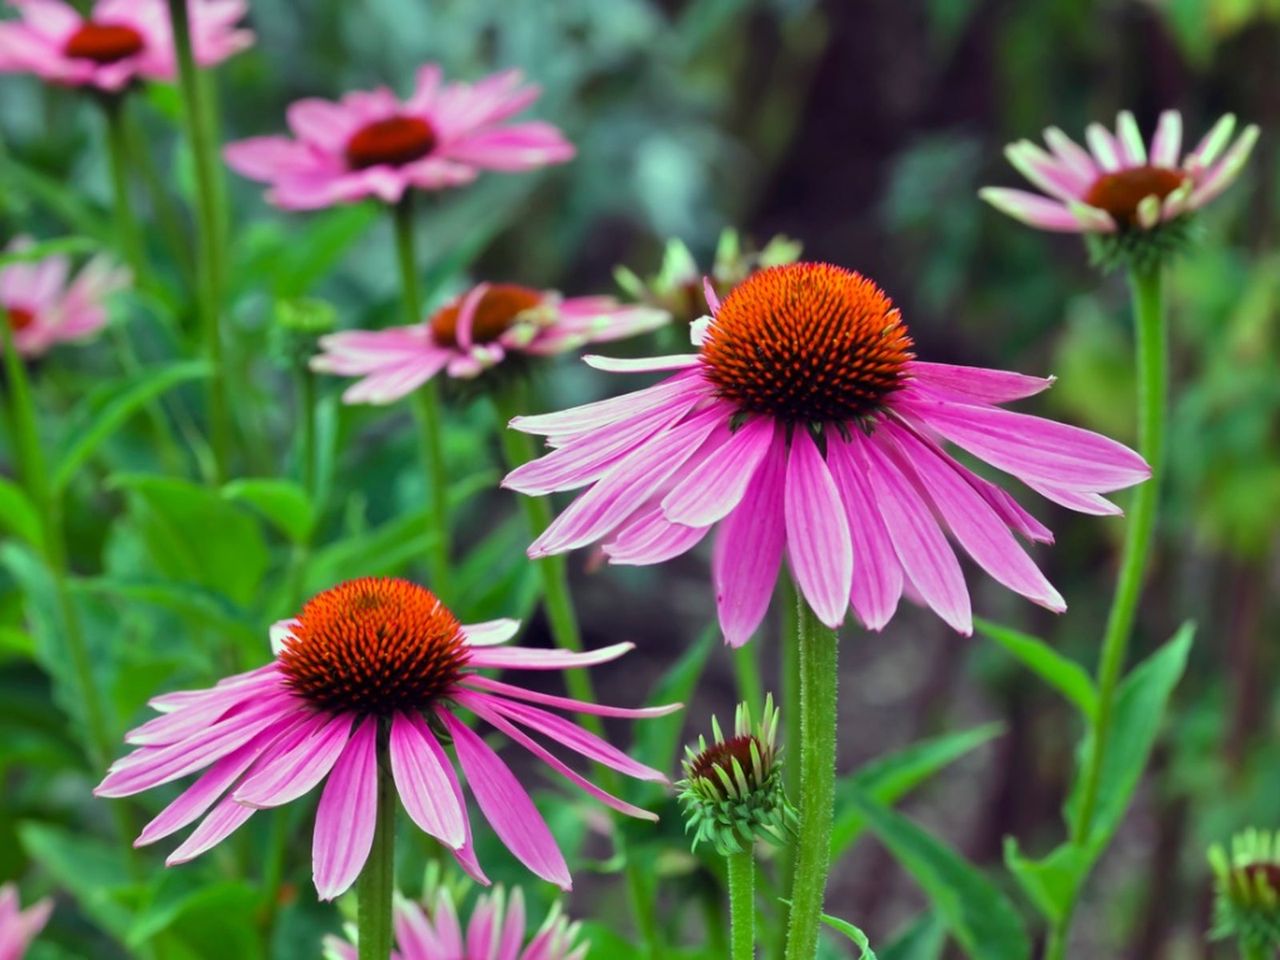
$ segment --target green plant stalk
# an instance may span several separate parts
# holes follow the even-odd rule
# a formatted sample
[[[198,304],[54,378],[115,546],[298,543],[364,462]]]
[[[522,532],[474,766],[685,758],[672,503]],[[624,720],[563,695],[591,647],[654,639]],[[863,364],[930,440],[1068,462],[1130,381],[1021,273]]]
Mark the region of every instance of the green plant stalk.
[[[541,575],[543,603],[555,642],[562,649],[577,651],[582,649],[581,635],[568,582],[566,557],[554,554],[534,561]],[[529,410],[527,393],[522,382],[513,380],[492,393],[504,458],[510,471],[537,457],[536,444],[530,436],[507,427],[510,419]],[[651,888],[638,866],[627,858],[625,876],[634,919],[651,958],[664,956],[665,948],[654,908]],[[519,496],[532,540],[541,534],[553,521],[550,500],[544,497]],[[565,672],[564,680],[571,697],[589,703],[596,702],[594,685],[585,670]],[[581,724],[599,737],[606,735],[601,718],[592,714],[578,714]],[[605,788],[614,793],[618,788],[618,778],[611,769],[602,771]],[[625,859],[624,838],[619,833],[614,841]]]
[[[358,960],[389,960],[392,945],[394,870],[395,794],[389,770],[389,757],[384,735],[380,733],[378,750],[377,817],[372,848],[357,883],[358,913]]]
[[[448,507],[448,473],[443,442],[443,425],[438,388],[432,379],[414,393],[414,408],[420,429],[422,458],[432,505],[429,534],[430,547],[428,559],[432,576],[432,589],[448,602],[455,600],[451,593],[451,548]],[[413,195],[410,191],[399,204],[392,207],[397,254],[406,318],[409,324],[420,324],[423,319],[423,305],[417,271],[413,227]]]
[[[128,155],[144,182],[153,211],[164,234],[165,242],[175,261],[184,280],[190,285],[195,284],[194,261],[181,216],[160,175],[136,118],[136,113],[129,112],[125,104],[121,108],[128,147]]]
[[[222,301],[225,278],[224,218],[220,210],[221,192],[219,183],[220,167],[214,125],[205,96],[205,88],[193,55],[187,0],[167,0],[179,69],[180,86],[184,103],[184,120],[194,161],[198,247],[196,261],[197,289],[196,305],[204,352],[214,372],[206,381],[211,446],[214,460],[214,481],[220,485],[228,479],[232,430],[226,378],[228,369],[225,359],[221,325]]]
[[[739,700],[744,701],[748,704],[753,716],[759,715],[764,703],[764,692],[758,659],[759,643],[749,643],[731,651],[732,660]]]
[[[823,627],[797,589],[795,635],[789,640],[799,647],[799,704],[800,726],[799,749],[799,820],[785,960],[812,960],[816,955],[829,862],[835,787],[838,639],[835,632]]]
[[[727,857],[728,885],[729,889],[732,960],[754,960],[755,922],[755,869],[753,844],[748,839],[745,850]]]
[[[779,654],[781,682],[781,693],[784,743],[798,744],[800,716],[800,646],[793,641],[797,630],[797,592],[785,570],[778,582],[773,599],[775,606],[781,613]],[[786,896],[794,872],[796,847],[793,843],[779,849],[775,858],[775,879],[778,889]],[[778,922],[772,933],[773,948],[769,956],[784,957],[790,909],[787,903],[780,899],[776,906]],[[800,767],[798,763],[789,762],[783,765],[784,783],[788,797],[795,799],[799,794]]]
[[[1163,471],[1167,422],[1168,334],[1164,315],[1160,267],[1147,270],[1133,269],[1129,275],[1134,307],[1137,378],[1138,448],[1152,469],[1152,477],[1135,490],[1131,501],[1118,581],[1105,631],[1097,678],[1098,708],[1092,727],[1092,746],[1083,775],[1080,807],[1072,825],[1071,841],[1083,847],[1090,842],[1118,685],[1121,679],[1153,541]],[[1080,890],[1075,890],[1059,922],[1052,927],[1045,951],[1046,960],[1063,960],[1075,904]]]

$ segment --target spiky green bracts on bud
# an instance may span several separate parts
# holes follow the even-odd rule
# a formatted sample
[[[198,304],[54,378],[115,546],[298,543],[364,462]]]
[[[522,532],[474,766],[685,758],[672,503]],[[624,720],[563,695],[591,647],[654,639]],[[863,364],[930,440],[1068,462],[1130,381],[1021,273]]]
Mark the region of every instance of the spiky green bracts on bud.
[[[744,246],[738,233],[730,228],[720,234],[713,263],[709,270],[701,270],[686,244],[678,239],[668,240],[659,272],[645,281],[626,266],[615,267],[615,280],[630,299],[668,311],[677,322],[691,323],[709,313],[703,290],[703,276],[709,279],[718,296],[722,297],[757,270],[797,262],[803,249],[801,243],[781,235],[773,237],[760,249]]]
[[[1215,875],[1216,894],[1214,924],[1210,937],[1218,940],[1235,939],[1245,957],[1271,957],[1280,949],[1280,831],[1270,833],[1251,828],[1233,837],[1229,852],[1223,845],[1214,845],[1207,855]]]
[[[1091,263],[1106,274],[1120,268],[1151,272],[1185,251],[1199,240],[1201,229],[1194,213],[1188,213],[1168,221],[1156,222],[1150,227],[1124,227],[1112,233],[1086,233],[1084,237]]]
[[[795,827],[796,812],[785,796],[779,750],[776,745],[779,716],[770,694],[767,698],[760,724],[754,728],[747,704],[737,706],[733,736],[726,739],[716,718],[712,717],[713,743],[700,736],[696,749],[687,745],[683,769],[685,778],[676,784],[686,818],[686,832],[693,832],[693,848],[704,842],[711,843],[720,855],[727,856],[749,850],[757,838],[781,846]]]
[[[302,297],[275,301],[269,340],[268,354],[281,366],[290,368],[305,364],[309,357],[315,352],[318,338],[337,329],[338,322],[337,310],[330,302],[316,298]]]

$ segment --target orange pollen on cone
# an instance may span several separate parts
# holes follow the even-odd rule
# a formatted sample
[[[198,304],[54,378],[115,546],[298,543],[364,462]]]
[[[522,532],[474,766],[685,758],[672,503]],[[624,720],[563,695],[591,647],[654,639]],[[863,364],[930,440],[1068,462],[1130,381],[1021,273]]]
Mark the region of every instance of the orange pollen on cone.
[[[23,330],[31,325],[35,320],[35,316],[34,312],[28,309],[20,307],[11,307],[6,310],[8,319],[11,329],[15,332]]]
[[[722,397],[745,411],[765,414],[790,422],[846,421],[874,412],[901,383],[914,346],[898,309],[876,283],[856,272],[823,263],[798,263],[769,268],[751,275],[724,298],[701,350],[707,375]]]
[[[370,577],[345,582],[316,595],[305,605],[279,655],[279,664],[293,690],[324,710],[386,716],[398,710],[423,710],[447,693],[458,680],[470,656],[460,623],[432,592],[416,584],[393,578]]]
[[[488,287],[476,306],[471,328],[471,343],[486,344],[496,340],[509,329],[520,314],[537,307],[543,302],[543,294],[537,290],[513,284],[493,284]],[[430,326],[433,340],[442,347],[458,347],[457,332],[461,302],[440,309],[431,317]]]
[[[352,169],[361,169],[377,165],[401,166],[425,157],[436,147],[437,139],[434,129],[426,120],[418,117],[396,116],[368,124],[355,132],[348,141],[345,150],[347,162]]]
[[[133,28],[122,24],[98,23],[87,19],[65,42],[63,52],[68,57],[91,60],[99,64],[111,64],[142,52],[145,47],[145,40],[142,34]]]
[[[1101,174],[1082,198],[1087,205],[1107,211],[1119,225],[1134,225],[1138,223],[1137,213],[1140,202],[1148,196],[1155,196],[1162,200],[1181,186],[1188,178],[1184,172],[1156,166],[1144,166]]]

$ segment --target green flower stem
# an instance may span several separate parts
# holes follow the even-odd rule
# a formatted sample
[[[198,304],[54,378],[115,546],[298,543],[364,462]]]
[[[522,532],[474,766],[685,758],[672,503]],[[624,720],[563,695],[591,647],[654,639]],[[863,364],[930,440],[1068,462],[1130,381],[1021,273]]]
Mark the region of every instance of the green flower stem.
[[[830,855],[835,785],[838,639],[835,632],[824,627],[797,590],[795,635],[787,640],[799,647],[799,706],[800,710],[799,763],[799,821],[786,954],[786,960],[812,960],[816,955]]]
[[[215,483],[222,484],[228,479],[232,430],[226,378],[229,365],[225,363],[221,324],[222,302],[225,278],[224,220],[221,210],[220,167],[214,121],[208,106],[205,86],[193,55],[187,0],[167,0],[179,69],[180,86],[184,103],[183,115],[194,161],[198,245],[196,261],[197,289],[196,305],[205,355],[213,369],[213,375],[206,379],[211,448],[213,452]]]
[[[798,726],[801,715],[799,667],[800,659],[800,646],[793,641],[797,630],[797,594],[789,576],[784,572],[778,581],[773,600],[776,609],[781,611],[781,623],[779,635],[784,641],[779,645],[781,686],[781,715],[783,719],[785,743],[798,744]],[[794,873],[796,849],[795,844],[788,844],[777,850],[775,880],[784,897]],[[776,904],[778,920],[769,957],[784,957],[790,907],[781,901]],[[794,799],[800,794],[800,767],[798,763],[789,762],[783,765],[783,780],[787,796]]]
[[[448,473],[443,444],[443,426],[438,388],[432,379],[414,393],[414,407],[420,430],[423,464],[432,505],[429,534],[429,559],[433,590],[448,602],[452,602],[450,561],[451,549],[448,509]],[[394,229],[406,319],[409,324],[420,324],[423,319],[423,304],[417,272],[413,226],[413,195],[410,191],[401,202],[393,207]]]
[[[746,702],[754,715],[758,716],[764,704],[764,692],[758,659],[759,643],[748,643],[731,651],[735,677],[739,700]]]
[[[310,500],[314,503],[317,493],[316,469],[317,455],[317,400],[316,377],[305,360],[299,360],[295,372],[297,391],[297,414],[301,421],[299,464],[300,481]]]
[[[754,960],[755,922],[755,869],[753,843],[748,839],[746,849],[727,858],[732,950],[731,960]]]
[[[1138,396],[1138,448],[1152,469],[1152,477],[1135,490],[1130,504],[1119,578],[1104,636],[1097,681],[1098,707],[1092,726],[1092,746],[1083,775],[1079,813],[1074,819],[1071,839],[1076,845],[1087,845],[1092,834],[1107,743],[1114,714],[1116,695],[1123,669],[1153,541],[1163,469],[1167,418],[1168,344],[1164,313],[1160,267],[1144,270],[1132,269],[1130,279],[1134,308]],[[1045,960],[1063,960],[1075,903],[1075,897],[1051,931],[1046,949]]]
[[[390,772],[385,730],[378,738],[377,817],[372,848],[357,883],[358,911],[358,960],[389,960],[392,945],[394,870],[395,794]]]
[[[162,230],[167,251],[172,255],[184,280],[192,286],[195,282],[193,252],[186,238],[186,231],[181,215],[157,167],[142,129],[137,121],[136,111],[130,112],[125,103],[121,108],[128,147],[127,155],[144,183],[152,210]]]

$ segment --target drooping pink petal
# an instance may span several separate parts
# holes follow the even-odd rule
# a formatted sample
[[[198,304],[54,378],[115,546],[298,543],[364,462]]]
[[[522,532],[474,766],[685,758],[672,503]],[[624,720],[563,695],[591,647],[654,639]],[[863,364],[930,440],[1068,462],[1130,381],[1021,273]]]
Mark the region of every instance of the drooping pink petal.
[[[346,748],[353,718],[346,714],[335,716],[319,713],[309,718],[292,733],[281,738],[234,793],[236,801],[255,808],[266,808],[284,805],[305,795],[328,775]]]
[[[537,435],[569,437],[614,424],[621,420],[642,415],[655,407],[669,402],[690,389],[700,396],[706,393],[698,370],[689,370],[675,374],[650,387],[619,396],[552,413],[514,418],[509,425],[512,429]]]
[[[1041,378],[1003,370],[913,360],[907,366],[907,373],[920,384],[965,400],[996,404],[1010,402],[1036,395],[1053,385],[1055,377]]]
[[[453,737],[456,751],[471,790],[487,820],[508,849],[536,875],[566,890],[572,889],[572,881],[563,857],[543,818],[509,769],[484,740],[446,710],[436,710],[438,715]]]
[[[798,428],[793,433],[785,477],[784,510],[788,556],[796,586],[820,621],[833,630],[840,626],[849,603],[853,571],[853,555],[845,509],[827,466],[807,429]]]
[[[1060,201],[1050,199],[1025,191],[1009,188],[986,187],[979,190],[979,196],[1002,212],[1032,226],[1051,231],[1081,233],[1081,225],[1075,214]]]
[[[481,648],[471,651],[467,667],[474,669],[490,668],[501,669],[550,670],[593,666],[612,661],[633,649],[635,645],[630,642],[623,642],[594,650],[581,652],[558,649],[521,647]]]
[[[927,604],[946,622],[959,632],[969,636],[972,626],[969,596],[959,564],[930,510],[913,485],[879,446],[875,437],[867,438],[857,430],[851,434],[851,449],[863,468],[903,570]]]
[[[660,563],[689,551],[700,542],[710,530],[710,526],[692,527],[668,521],[660,504],[655,503],[639,510],[619,527],[601,546],[611,563],[625,565],[648,565]]]
[[[333,769],[322,793],[316,812],[313,840],[313,881],[320,900],[332,900],[347,890],[354,882],[363,868],[372,847],[378,808],[377,746],[378,718],[368,717],[359,724]]]
[[[668,520],[691,527],[706,527],[726,517],[741,501],[758,466],[772,447],[774,428],[773,419],[766,417],[755,417],[748,420],[730,434],[728,425],[724,426],[725,440],[695,468],[684,476],[661,501],[662,510]]]
[[[786,541],[785,521],[783,516],[786,461],[786,441],[783,431],[776,431],[772,448],[764,458],[738,506],[722,521],[718,529],[712,560],[712,578],[716,594],[719,623],[728,644],[737,647],[748,641],[765,615],[777,578]]]
[[[587,365],[599,370],[616,373],[649,372],[665,372],[693,367],[702,363],[698,354],[676,354],[666,356],[635,358],[614,358],[597,355],[585,355],[581,358]]]
[[[222,799],[179,847],[174,850],[165,860],[167,867],[189,862],[220,843],[246,822],[257,811],[237,803],[229,796]]]
[[[393,718],[390,737],[390,761],[396,789],[411,819],[426,833],[453,849],[460,847],[465,840],[464,814],[452,792],[443,768],[448,764],[447,757],[427,725],[420,716],[397,712]]]
[[[866,473],[855,460],[845,440],[835,434],[828,436],[828,464],[846,510],[853,556],[853,572],[850,602],[856,614],[868,629],[879,631],[887,624],[896,611],[903,589],[903,573],[890,537],[875,501]]]
[[[682,704],[668,704],[660,706],[639,708],[625,708],[608,706],[537,692],[482,676],[468,674],[461,682],[462,686],[497,694],[509,699],[516,699],[558,708],[576,713],[586,713],[601,716],[635,719],[660,717],[671,714],[682,708]]]

